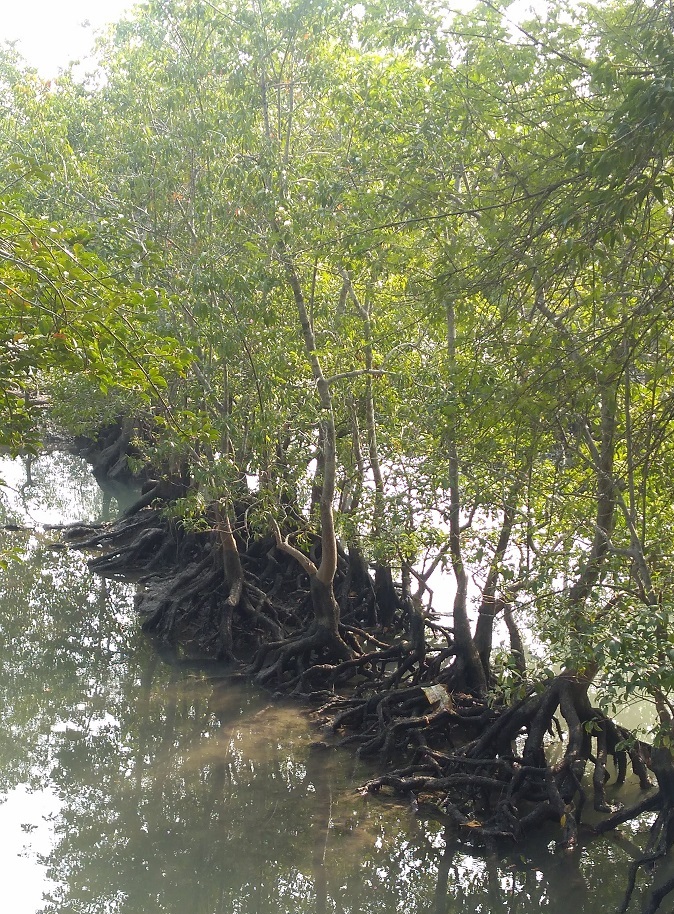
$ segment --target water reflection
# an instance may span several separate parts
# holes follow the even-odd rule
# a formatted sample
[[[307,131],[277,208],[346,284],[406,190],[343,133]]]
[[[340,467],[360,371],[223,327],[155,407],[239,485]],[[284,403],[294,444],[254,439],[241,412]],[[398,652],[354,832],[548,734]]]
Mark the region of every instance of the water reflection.
[[[88,464],[82,459],[67,453],[42,454],[38,459],[29,454],[16,459],[0,458],[0,478],[3,484],[0,488],[0,525],[17,524],[23,525],[67,523],[99,519],[103,512],[103,496],[101,490],[91,474]]]
[[[594,841],[568,856],[553,852],[560,830],[550,827],[530,844],[501,858],[471,856],[437,825],[420,822],[406,806],[361,797],[354,788],[369,775],[351,755],[311,750],[313,736],[296,706],[276,703],[250,689],[165,665],[135,627],[131,587],[90,577],[80,555],[51,551],[48,538],[20,535],[21,550],[0,578],[0,797],[0,827],[12,843],[3,847],[3,894],[14,893],[10,909],[17,914],[277,914],[453,914],[457,912],[527,912],[540,907],[552,912],[612,910],[621,898],[625,863],[637,850],[631,835]]]

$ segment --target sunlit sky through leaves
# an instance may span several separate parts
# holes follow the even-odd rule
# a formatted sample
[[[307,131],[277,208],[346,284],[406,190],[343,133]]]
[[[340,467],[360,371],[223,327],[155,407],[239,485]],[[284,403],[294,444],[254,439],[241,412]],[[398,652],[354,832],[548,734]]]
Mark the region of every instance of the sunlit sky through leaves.
[[[92,47],[96,31],[100,30],[106,25],[120,19],[123,13],[135,5],[135,0],[0,0],[0,42],[17,42],[17,49],[30,66],[35,67],[43,78],[48,79],[58,75],[59,69],[64,68],[73,60],[85,61]],[[537,9],[545,7],[545,0],[516,0],[509,8],[509,18],[516,20],[527,15],[527,10],[532,6]],[[448,8],[468,8],[472,0],[449,0]]]
[[[84,59],[92,47],[95,32],[108,23],[118,20],[124,11],[133,5],[133,0],[0,0],[0,42],[17,42],[17,48],[28,64],[37,68],[41,76],[48,78],[56,76],[60,68],[65,68],[71,60]]]

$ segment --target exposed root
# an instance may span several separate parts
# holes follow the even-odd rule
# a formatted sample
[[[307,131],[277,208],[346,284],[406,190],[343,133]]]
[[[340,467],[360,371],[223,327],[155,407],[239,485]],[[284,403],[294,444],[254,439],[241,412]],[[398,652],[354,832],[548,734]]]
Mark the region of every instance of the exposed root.
[[[655,914],[655,913],[666,896],[674,891],[674,878],[670,878],[661,886],[652,890],[643,908],[642,914]]]
[[[93,549],[110,545],[117,548],[132,541],[139,533],[152,527],[160,526],[160,512],[155,510],[149,510],[137,517],[128,519],[124,518],[116,522],[93,525],[74,524],[63,528],[63,537],[72,548],[83,549]]]
[[[250,670],[259,685],[279,687],[283,685],[287,689],[314,691],[318,686],[327,687],[343,664],[349,664],[354,660],[352,651],[338,633],[318,624],[314,624],[304,633],[286,639],[264,644],[258,651]]]
[[[565,674],[550,682],[541,694],[531,694],[512,708],[494,710],[468,695],[447,692],[446,700],[439,696],[438,705],[420,714],[420,702],[439,694],[430,689],[395,691],[388,696],[375,695],[365,704],[352,702],[337,713],[332,724],[334,730],[346,726],[359,729],[362,755],[378,752],[388,759],[401,752],[412,753],[412,765],[370,781],[364,789],[375,794],[385,787],[401,794],[424,794],[427,806],[432,797],[439,812],[451,811],[452,822],[468,816],[471,842],[486,843],[498,835],[516,838],[545,819],[558,820],[561,828],[560,844],[569,848],[576,844],[586,799],[583,777],[588,761],[593,761],[594,808],[608,812],[605,794],[608,755],[614,756],[618,782],[623,780],[628,756],[644,790],[651,786],[646,773],[644,747],[638,743],[628,752],[617,747],[626,734],[588,701],[586,684]],[[552,733],[557,710],[566,721],[567,739],[563,757],[556,763],[549,761],[548,733]],[[474,725],[480,735],[458,748],[451,748]],[[654,802],[649,797],[644,809]]]
[[[659,790],[651,796],[629,808],[614,814],[595,828],[596,833],[603,833],[646,812],[657,810],[657,815],[650,829],[648,841],[643,854],[637,858],[630,864],[625,894],[621,905],[618,910],[618,914],[623,914],[627,911],[635,889],[638,874],[641,869],[651,873],[656,865],[666,857],[674,844],[674,766],[669,749],[661,746],[652,750],[651,766],[657,778]],[[652,889],[648,894],[642,908],[642,914],[654,914],[666,896],[674,890],[674,879],[669,879],[661,886]]]
[[[452,632],[397,603],[393,612],[396,631],[369,630],[374,586],[366,574],[360,576],[362,589],[357,592],[342,555],[334,587],[318,576],[313,558],[297,568],[293,547],[268,539],[243,542],[228,515],[221,513],[214,531],[192,534],[165,519],[155,504],[108,526],[72,529],[65,534],[75,547],[97,550],[89,565],[100,574],[140,578],[136,607],[144,618],[143,626],[163,651],[246,661],[246,668],[260,686],[324,700],[316,714],[338,744],[357,744],[359,754],[399,766],[364,785],[367,793],[391,792],[410,797],[418,810],[451,826],[461,838],[489,847],[497,840],[514,840],[549,819],[560,823],[560,846],[575,846],[588,798],[583,776],[591,765],[593,809],[611,814],[606,794],[610,757],[614,761],[616,785],[623,784],[630,764],[643,789],[650,788],[647,765],[656,772],[660,789],[629,810],[612,813],[594,832],[604,832],[646,811],[658,811],[645,855],[633,863],[623,910],[629,905],[639,871],[665,856],[674,841],[674,772],[590,703],[587,680],[569,673],[561,674],[510,707],[494,707],[466,688],[467,673]],[[649,896],[650,912],[666,895],[660,887]],[[557,761],[550,747],[556,733],[564,748]],[[341,623],[335,622],[335,592],[342,603]]]

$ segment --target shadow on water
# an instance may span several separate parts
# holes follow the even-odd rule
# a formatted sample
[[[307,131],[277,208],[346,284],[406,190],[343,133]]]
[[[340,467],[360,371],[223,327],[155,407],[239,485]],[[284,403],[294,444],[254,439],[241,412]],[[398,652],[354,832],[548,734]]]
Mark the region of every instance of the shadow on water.
[[[54,551],[40,534],[14,534],[13,543],[20,548],[0,576],[0,851],[4,895],[13,914],[305,914],[453,914],[457,912],[602,912],[614,909],[622,895],[626,862],[638,852],[631,833],[594,840],[568,855],[553,850],[560,829],[553,827],[501,858],[472,856],[437,824],[421,822],[405,805],[360,796],[356,788],[370,773],[351,754],[313,750],[310,726],[295,705],[275,702],[243,684],[234,684],[164,664],[136,628],[130,586],[90,577],[81,555]],[[80,490],[79,519],[99,516],[96,488]],[[67,501],[67,484],[39,482]],[[39,479],[40,466],[31,466],[32,478]]]

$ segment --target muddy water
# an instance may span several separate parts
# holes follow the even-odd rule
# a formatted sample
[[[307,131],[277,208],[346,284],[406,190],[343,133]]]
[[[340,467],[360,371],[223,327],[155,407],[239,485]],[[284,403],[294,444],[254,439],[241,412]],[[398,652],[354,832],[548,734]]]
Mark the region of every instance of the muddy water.
[[[356,788],[370,773],[348,753],[311,752],[312,732],[300,710],[243,686],[225,685],[203,672],[179,670],[164,663],[139,632],[132,610],[132,587],[91,577],[81,556],[53,549],[38,524],[97,518],[102,510],[101,495],[82,464],[71,458],[46,457],[31,466],[28,487],[25,462],[3,463],[0,476],[13,487],[3,491],[0,524],[18,523],[31,528],[4,534],[5,567],[0,573],[0,910],[20,914],[322,914],[493,912],[602,912],[614,909],[622,893],[625,865],[638,850],[639,838],[626,828],[621,836],[589,841],[571,855],[554,851],[559,829],[551,827],[526,845],[500,857],[474,857],[445,836],[440,826],[419,821],[407,806],[360,796]],[[635,791],[628,787],[611,798],[626,802]]]

